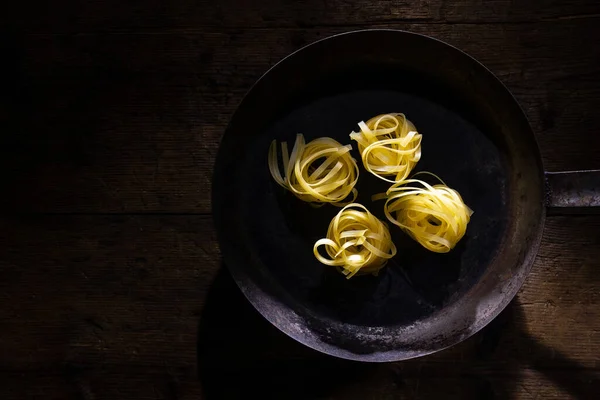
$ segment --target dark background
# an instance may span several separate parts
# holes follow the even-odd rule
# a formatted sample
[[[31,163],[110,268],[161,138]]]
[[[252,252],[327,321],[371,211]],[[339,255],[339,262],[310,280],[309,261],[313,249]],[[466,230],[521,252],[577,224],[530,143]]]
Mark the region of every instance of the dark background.
[[[432,356],[402,363],[364,364],[329,358],[299,345],[270,326],[246,302],[223,267],[211,220],[210,187],[213,164],[221,135],[239,100],[257,78],[283,56],[317,39],[345,31],[371,27],[399,28],[433,36],[465,50],[489,67],[517,97],[537,134],[546,170],[600,169],[600,45],[600,3],[594,0],[514,1],[505,0],[315,1],[174,0],[170,1],[75,0],[50,2],[8,2],[0,14],[0,399],[196,399],[243,398],[256,394],[262,398],[401,399],[543,399],[594,398],[600,391],[600,216],[548,218],[539,255],[524,288],[510,306],[492,325],[462,344]]]

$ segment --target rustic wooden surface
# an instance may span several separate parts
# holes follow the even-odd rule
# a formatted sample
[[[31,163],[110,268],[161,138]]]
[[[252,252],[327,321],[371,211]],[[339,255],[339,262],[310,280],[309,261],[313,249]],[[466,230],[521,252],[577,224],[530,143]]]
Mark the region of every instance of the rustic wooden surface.
[[[540,251],[529,279],[512,305],[484,331],[455,347],[432,356],[403,363],[376,365],[347,362],[320,355],[290,340],[269,325],[247,304],[222,266],[210,214],[210,189],[212,166],[225,125],[246,90],[273,63],[307,43],[338,32],[371,27],[393,27],[431,35],[464,49],[488,66],[511,89],[527,113],[538,138],[547,170],[599,168],[600,96],[600,3],[592,0],[520,1],[441,0],[389,1],[312,0],[301,2],[266,0],[261,2],[190,0],[130,2],[99,0],[40,4],[12,2],[0,18],[2,29],[0,75],[0,176],[2,184],[0,234],[0,399],[197,399],[242,398],[256,393],[264,398],[399,399],[541,399],[596,398],[600,391],[600,216],[548,218]]]

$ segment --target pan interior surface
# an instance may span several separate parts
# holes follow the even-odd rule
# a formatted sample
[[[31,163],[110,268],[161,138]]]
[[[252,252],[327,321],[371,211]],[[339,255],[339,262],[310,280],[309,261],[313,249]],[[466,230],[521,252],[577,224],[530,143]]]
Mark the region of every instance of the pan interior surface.
[[[517,281],[526,271],[517,269],[523,262],[528,263],[543,219],[536,147],[507,139],[506,128],[521,129],[524,135],[532,135],[520,112],[513,121],[504,119],[489,103],[503,99],[488,99],[485,85],[478,94],[477,64],[466,70],[460,63],[474,60],[456,50],[454,67],[467,72],[457,78],[454,71],[429,70],[398,60],[360,59],[343,63],[328,62],[314,63],[324,57],[318,43],[315,51],[302,58],[302,52],[290,57],[288,69],[277,67],[264,77],[241,105],[223,141],[215,174],[214,199],[225,261],[242,290],[260,312],[283,331],[314,348],[343,357],[376,360],[402,359],[426,353],[451,345],[479,329],[513,297],[519,285]],[[383,201],[371,202],[371,196],[385,191],[389,185],[364,170],[356,144],[349,139],[350,132],[358,129],[357,123],[382,113],[403,112],[423,136],[421,160],[413,172],[430,170],[459,192],[474,212],[465,237],[449,254],[438,254],[427,251],[392,224],[388,224],[399,253],[378,276],[357,276],[348,280],[334,268],[320,264],[313,255],[313,243],[326,235],[328,224],[340,209],[330,205],[314,209],[274,183],[267,166],[267,150],[272,140],[287,141],[291,149],[296,133],[302,133],[308,141],[324,135],[353,146],[352,154],[360,166],[357,200],[384,222]],[[330,51],[344,53],[344,40],[337,46]],[[519,183],[526,179],[534,186]],[[527,219],[514,223],[520,215]]]
[[[505,168],[498,148],[472,124],[437,103],[399,91],[370,89],[353,91],[316,98],[279,119],[249,151],[257,155],[242,167],[247,177],[240,181],[240,200],[249,206],[242,218],[250,232],[250,246],[256,249],[268,272],[306,312],[357,325],[382,327],[409,323],[433,313],[461,295],[477,282],[499,246],[508,218]],[[269,141],[274,138],[293,144],[295,133],[303,133],[308,141],[321,136],[329,136],[344,144],[350,143],[349,132],[358,130],[357,123],[383,112],[404,112],[423,136],[422,157],[416,169],[435,172],[451,187],[455,188],[474,211],[467,234],[456,248],[448,254],[437,254],[424,249],[393,225],[389,224],[398,250],[397,257],[377,276],[357,276],[348,280],[334,268],[321,265],[313,255],[313,244],[325,235],[330,221],[340,209],[331,205],[315,208],[301,201],[274,183],[267,168],[266,158]],[[353,155],[361,165],[357,200],[385,222],[384,201],[371,202],[371,195],[386,191],[388,184],[365,171],[355,144]]]

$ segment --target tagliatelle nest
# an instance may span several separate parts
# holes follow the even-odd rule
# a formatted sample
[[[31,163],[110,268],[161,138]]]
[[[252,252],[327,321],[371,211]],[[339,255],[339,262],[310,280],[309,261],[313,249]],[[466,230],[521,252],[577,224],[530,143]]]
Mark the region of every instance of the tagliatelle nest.
[[[379,115],[370,119],[366,123],[362,121],[359,123],[360,131],[351,133],[349,137],[357,142],[358,146],[365,169],[379,178],[391,183],[397,183],[407,178],[421,156],[421,145],[422,135],[418,133],[414,125],[402,113],[392,113]]]
[[[411,179],[405,180],[390,187],[386,193],[373,196],[373,200],[386,199],[384,211],[389,221],[398,226],[424,247],[432,252],[443,253],[449,252],[464,236],[473,211],[464,203],[459,193],[445,185],[439,177],[431,173],[421,172],[436,177],[442,184],[431,185],[419,179]]]
[[[302,134],[298,134],[291,155],[288,155],[287,143],[283,142],[281,144],[284,174],[282,175],[278,165],[276,141],[272,141],[269,151],[269,168],[272,176],[278,184],[291,192],[301,200],[313,203],[328,203],[343,205],[350,203],[356,199],[358,193],[355,187],[359,173],[356,160],[350,155],[351,145],[343,145],[331,138],[325,137],[314,139],[306,145]],[[348,203],[341,202],[352,194],[352,198]]]
[[[318,240],[315,244],[313,250],[316,257],[321,263],[332,266],[337,266],[346,277],[350,278],[358,273],[362,274],[371,273],[376,275],[397,252],[387,227],[384,223],[370,213],[362,204],[353,203],[346,206],[334,217],[329,226],[326,238]],[[330,258],[323,257],[319,252],[320,246],[325,246],[326,251]]]

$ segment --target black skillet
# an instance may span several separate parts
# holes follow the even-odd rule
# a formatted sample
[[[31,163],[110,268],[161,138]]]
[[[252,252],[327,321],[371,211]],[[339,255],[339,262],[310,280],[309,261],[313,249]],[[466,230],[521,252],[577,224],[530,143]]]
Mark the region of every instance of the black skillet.
[[[488,324],[515,296],[531,267],[540,243],[546,209],[579,209],[600,206],[600,171],[545,174],[534,135],[521,108],[505,86],[486,68],[465,53],[441,41],[408,32],[385,30],[368,30],[339,35],[311,44],[284,59],[265,74],[247,94],[233,117],[221,143],[214,174],[212,199],[215,223],[224,260],[244,295],[265,318],[292,338],[319,351],[343,358],[368,361],[394,361],[430,354],[462,341]],[[404,112],[423,136],[422,158],[415,169],[436,172],[450,186],[459,191],[474,213],[463,241],[448,254],[434,254],[419,246],[395,227],[391,227],[399,253],[379,276],[359,276],[348,280],[333,268],[321,264],[313,257],[313,243],[325,235],[330,220],[340,209],[327,205],[315,210],[275,184],[268,171],[267,150],[272,139],[287,140],[291,145],[296,133],[304,133],[306,140],[329,135],[344,144],[352,143],[348,136],[361,120],[388,112]],[[370,202],[370,195],[384,191],[387,185],[360,168],[358,200],[383,220],[382,202]],[[354,144],[354,158],[361,161]]]

